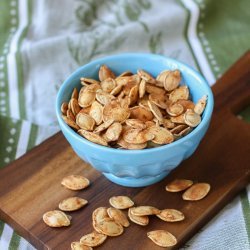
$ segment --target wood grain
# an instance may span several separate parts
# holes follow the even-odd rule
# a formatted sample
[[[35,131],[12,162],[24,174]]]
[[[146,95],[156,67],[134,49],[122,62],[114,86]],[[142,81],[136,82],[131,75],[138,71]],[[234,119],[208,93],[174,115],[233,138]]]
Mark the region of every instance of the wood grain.
[[[213,90],[215,98],[215,107],[210,128],[194,155],[183,163],[161,182],[145,188],[127,188],[113,184],[90,166],[79,159],[72,150],[60,132],[36,147],[19,159],[0,171],[0,218],[9,224],[21,235],[39,249],[56,249],[60,250],[69,249],[71,241],[78,241],[81,236],[92,231],[91,218],[92,211],[99,206],[109,206],[108,199],[114,195],[128,195],[139,205],[145,204],[155,206],[161,209],[166,208],[175,208],[180,210],[187,216],[184,221],[176,223],[166,223],[155,217],[150,218],[150,223],[146,228],[131,223],[122,236],[110,238],[98,249],[116,249],[125,250],[129,249],[144,250],[161,249],[150,241],[145,234],[149,231],[156,229],[167,229],[177,237],[179,243],[173,249],[181,246],[189,239],[239,192],[250,180],[249,156],[250,148],[250,132],[249,125],[234,115],[250,102],[250,53],[246,53],[214,86]],[[73,195],[87,199],[90,203],[81,210],[69,213],[73,217],[72,224],[69,228],[52,229],[46,226],[41,219],[44,212],[57,208],[59,201]],[[194,202],[183,201],[180,194],[165,192],[165,184],[176,178],[187,178],[195,181],[211,183],[212,190],[204,200]],[[83,174],[91,180],[91,186],[83,191],[69,191],[60,185],[61,178],[69,174]]]

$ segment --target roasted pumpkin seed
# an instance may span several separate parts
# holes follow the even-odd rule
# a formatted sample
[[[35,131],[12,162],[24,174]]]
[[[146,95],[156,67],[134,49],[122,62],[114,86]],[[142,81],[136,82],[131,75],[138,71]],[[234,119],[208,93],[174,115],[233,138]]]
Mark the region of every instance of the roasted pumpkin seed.
[[[132,212],[134,208],[134,207],[130,208],[129,208],[128,212],[128,216],[131,221],[139,225],[144,226],[148,225],[149,221],[149,217],[147,216],[137,216],[132,213]]]
[[[80,175],[70,175],[68,176],[63,178],[61,182],[62,185],[71,190],[80,190],[84,189],[90,185],[90,181],[85,177]]]
[[[121,210],[111,207],[107,209],[107,212],[110,218],[112,219],[123,226],[124,227],[128,227],[130,224],[126,216]]]
[[[122,225],[118,223],[112,219],[108,218],[105,218],[99,222],[95,225],[95,228],[97,228],[99,232],[100,232],[105,235],[110,236],[118,236],[122,234],[124,230]]]
[[[92,231],[94,232],[85,235],[81,237],[80,242],[81,244],[91,247],[95,247],[100,245],[107,239],[107,235],[102,234],[95,231]]]
[[[155,215],[159,218],[164,221],[169,222],[176,222],[181,221],[185,219],[184,215],[181,211],[174,209],[164,209],[162,210],[161,210],[159,214]]]
[[[59,209],[63,211],[74,211],[79,209],[86,205],[88,202],[87,200],[77,197],[71,197],[66,199],[65,199],[59,203]]]
[[[114,207],[114,208],[121,209],[126,209],[131,207],[135,204],[134,203],[128,196],[114,196],[109,199],[109,201],[110,205]]]
[[[197,201],[202,199],[207,195],[210,190],[210,185],[207,183],[198,183],[194,184],[183,193],[182,198],[185,200],[193,201]]]
[[[44,214],[43,216],[43,220],[48,226],[53,227],[58,227],[69,226],[70,224],[70,217],[67,216],[64,212],[57,210],[52,210],[54,211],[49,211]]]
[[[155,230],[147,233],[148,238],[149,238],[157,245],[163,247],[171,247],[177,244],[177,240],[174,235],[165,230]]]
[[[93,250],[93,248],[82,244],[79,242],[72,242],[71,245],[71,250]]]
[[[134,207],[131,211],[132,214],[137,216],[141,216],[156,215],[160,213],[160,210],[152,206],[136,206],[138,207]]]
[[[166,191],[173,192],[179,192],[185,190],[191,186],[193,185],[193,181],[185,179],[176,179],[174,180],[168,184],[167,184],[165,188],[166,188]]]
[[[94,143],[104,146],[108,146],[108,145],[107,141],[97,134],[83,129],[79,129],[77,132],[86,139]]]

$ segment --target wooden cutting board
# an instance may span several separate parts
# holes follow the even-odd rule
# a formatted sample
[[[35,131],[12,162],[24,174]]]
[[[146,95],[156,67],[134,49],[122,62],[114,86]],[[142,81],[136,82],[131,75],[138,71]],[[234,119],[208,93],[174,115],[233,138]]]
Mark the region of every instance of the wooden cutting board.
[[[178,248],[188,240],[217,213],[242,189],[250,182],[250,125],[239,119],[234,115],[250,103],[250,53],[246,53],[213,87],[213,91],[215,98],[215,108],[210,128],[195,154],[173,171],[161,182],[145,188],[126,188],[112,183],[89,165],[80,160],[75,154],[60,132],[30,151],[25,155],[0,171],[0,219],[11,225],[17,232],[39,249],[56,249],[61,250],[70,249],[70,242],[79,241],[81,236],[92,231],[91,218],[92,211],[96,208],[102,206],[109,206],[108,199],[114,195],[128,195],[139,205],[151,205],[161,209],[166,208],[175,208],[180,210],[187,216],[183,222],[171,223],[164,222],[155,217],[151,217],[149,225],[144,227],[131,223],[122,236],[110,238],[98,249],[143,250],[162,249],[150,241],[146,235],[147,231],[158,229],[167,229],[177,237],[178,243],[174,248]],[[68,228],[53,229],[46,226],[42,220],[43,213],[57,208],[59,202],[63,199],[74,195],[87,199],[90,203],[82,210],[70,213],[73,218],[72,225]],[[211,184],[211,191],[205,199],[196,202],[182,201],[181,194],[165,192],[165,184],[176,178],[185,178],[201,182],[207,182]],[[88,189],[77,192],[67,190],[60,185],[61,178],[70,174],[83,174],[91,180],[91,185]]]

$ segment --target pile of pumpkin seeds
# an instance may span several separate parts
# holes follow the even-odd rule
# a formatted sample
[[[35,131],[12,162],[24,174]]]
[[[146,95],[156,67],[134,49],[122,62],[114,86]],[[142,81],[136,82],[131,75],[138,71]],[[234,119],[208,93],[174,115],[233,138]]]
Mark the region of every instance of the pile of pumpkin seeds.
[[[63,102],[61,106],[62,117],[64,121],[80,135],[92,142],[105,146],[123,149],[141,149],[155,147],[171,143],[187,134],[201,122],[201,116],[205,108],[207,100],[207,96],[201,97],[195,105],[191,99],[189,89],[187,85],[181,85],[181,74],[179,70],[167,70],[163,71],[155,78],[150,74],[143,70],[138,70],[136,75],[128,71],[116,76],[106,65],[102,65],[99,70],[99,80],[82,77],[80,80],[82,86],[79,92],[74,88],[69,103]]]
[[[131,222],[141,226],[147,226],[149,223],[149,216],[156,216],[163,221],[172,223],[183,221],[185,218],[184,214],[179,210],[166,208],[161,210],[155,207],[147,205],[135,206],[135,202],[128,196],[114,196],[109,199],[110,207],[99,207],[94,210],[92,214],[92,219],[93,231],[82,236],[78,242],[71,242],[71,250],[90,250],[104,243],[108,237],[108,236],[113,237],[121,235],[124,231],[124,229],[130,226],[129,218]],[[54,210],[46,212],[43,216],[43,219],[46,224],[51,227],[64,227],[70,226],[72,217],[63,212],[68,212],[77,210],[86,205],[88,201],[79,197],[69,197],[59,203],[59,210]],[[182,196],[183,200],[196,201],[203,199],[207,195],[210,190],[210,185],[207,183],[198,183],[194,184],[193,181],[185,179],[176,179],[166,185],[166,191],[171,192],[178,192],[185,191]],[[154,230],[147,233],[148,238],[152,240],[156,245],[163,247],[171,247],[177,244],[177,239],[173,234],[166,230]],[[60,183],[69,190],[80,190],[84,189],[90,185],[90,181],[87,178],[80,175],[71,175],[64,178]],[[127,209],[127,215],[123,212]]]

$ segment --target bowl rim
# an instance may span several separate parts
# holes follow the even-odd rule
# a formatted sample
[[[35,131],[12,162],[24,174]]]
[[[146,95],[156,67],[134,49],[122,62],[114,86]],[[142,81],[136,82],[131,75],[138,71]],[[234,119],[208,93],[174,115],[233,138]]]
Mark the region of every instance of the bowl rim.
[[[62,131],[65,130],[71,136],[80,143],[86,144],[91,147],[96,149],[104,151],[108,153],[112,153],[124,155],[135,155],[148,153],[155,152],[163,150],[163,151],[177,146],[181,144],[185,141],[197,135],[198,132],[203,129],[210,120],[212,115],[214,104],[214,100],[212,91],[208,83],[205,79],[199,72],[188,65],[175,59],[170,58],[165,56],[151,53],[120,53],[96,59],[82,66],[77,69],[67,77],[60,87],[56,97],[56,115],[60,126]],[[81,136],[66,124],[63,120],[61,116],[61,97],[70,84],[76,74],[80,73],[85,67],[94,67],[98,64],[104,64],[110,60],[130,58],[131,57],[145,58],[152,59],[157,59],[166,60],[173,64],[177,64],[179,68],[180,67],[184,68],[187,73],[198,79],[205,89],[208,96],[208,101],[206,107],[207,111],[202,119],[200,124],[196,127],[187,135],[169,144],[158,146],[160,147],[140,149],[134,150],[120,149],[108,147],[97,144],[90,141]]]

